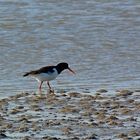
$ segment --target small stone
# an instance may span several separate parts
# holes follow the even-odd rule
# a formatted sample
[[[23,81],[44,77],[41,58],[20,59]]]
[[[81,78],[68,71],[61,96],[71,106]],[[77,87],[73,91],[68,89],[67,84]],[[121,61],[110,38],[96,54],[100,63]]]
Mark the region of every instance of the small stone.
[[[2,126],[4,127],[1,128],[5,129],[9,129],[13,127],[13,124],[9,123],[6,124]]]
[[[136,101],[132,99],[130,99],[129,98],[128,103],[134,103]]]
[[[120,90],[122,91],[118,91],[120,92],[116,95],[121,96],[125,96],[132,95],[134,93],[132,91],[126,90]]]
[[[78,113],[80,110],[74,106],[70,105],[68,105],[64,107],[60,110],[60,112],[65,113]]]
[[[70,134],[72,130],[70,127],[65,127],[61,129],[65,134]]]
[[[11,114],[16,114],[22,112],[20,111],[22,110],[18,109],[15,108],[11,110],[10,113]]]
[[[25,132],[29,131],[29,127],[24,124],[21,124],[21,125],[18,129],[19,132]]]
[[[29,121],[27,117],[21,117],[19,120],[20,122],[29,123],[32,121]]]
[[[119,111],[124,115],[126,115],[132,113],[132,110],[127,108],[124,108]]]
[[[111,115],[111,117],[110,115],[108,119],[113,120],[118,120],[118,119],[115,115]]]
[[[89,125],[94,126],[98,126],[98,123],[93,122]]]
[[[3,132],[0,132],[0,139],[4,138],[8,138],[7,137]]]
[[[80,138],[78,137],[74,137],[70,138],[70,140],[80,140]]]
[[[100,93],[104,93],[109,92],[105,89],[99,89],[101,90],[98,90],[96,91]]]
[[[81,94],[76,92],[69,93],[69,96],[72,97],[80,98],[81,96]]]
[[[129,135],[133,137],[138,136],[139,136],[139,133],[135,130],[133,130],[129,132]]]
[[[114,126],[119,125],[123,125],[121,123],[116,121],[110,120],[108,124],[111,125],[116,125]]]
[[[105,97],[102,96],[98,94],[98,96],[96,93],[95,99],[97,100],[101,100],[105,98]]]
[[[21,140],[30,140],[32,139],[28,136],[26,136]]]
[[[104,113],[103,112],[99,112],[98,116],[97,114],[97,119],[102,120],[104,120],[106,117]]]
[[[68,94],[63,94],[65,93],[61,94],[61,96],[66,97],[67,95]]]
[[[120,138],[124,138],[128,136],[127,135],[123,133],[121,133],[116,137]]]
[[[91,136],[86,137],[86,139],[92,140],[97,139],[97,135],[96,134],[92,134]]]
[[[24,109],[24,106],[17,106],[17,109]]]
[[[138,118],[131,117],[126,119],[128,121],[135,121],[136,123],[137,119]]]

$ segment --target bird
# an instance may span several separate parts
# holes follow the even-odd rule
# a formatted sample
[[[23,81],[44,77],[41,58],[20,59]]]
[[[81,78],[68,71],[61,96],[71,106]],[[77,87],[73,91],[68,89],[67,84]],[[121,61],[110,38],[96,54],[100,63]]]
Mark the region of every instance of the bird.
[[[25,73],[23,76],[23,77],[30,76],[31,76],[36,79],[39,83],[39,88],[38,86],[39,91],[41,91],[43,82],[45,82],[45,80],[49,88],[50,93],[52,91],[53,91],[50,85],[49,81],[56,79],[56,78],[62,71],[67,69],[68,70],[74,74],[76,73],[69,67],[68,63],[64,62],[62,62],[60,63],[55,66],[46,66],[39,69],[30,71]]]

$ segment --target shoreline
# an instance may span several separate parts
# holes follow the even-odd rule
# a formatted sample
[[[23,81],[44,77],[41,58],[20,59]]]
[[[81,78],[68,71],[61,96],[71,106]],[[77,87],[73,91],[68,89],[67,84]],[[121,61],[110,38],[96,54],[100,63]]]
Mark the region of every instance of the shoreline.
[[[32,139],[37,140],[43,140],[72,139],[76,140],[77,139],[83,140],[98,139],[106,140],[107,139],[140,139],[140,90],[135,91],[125,90],[115,91],[111,95],[110,92],[104,89],[101,89],[95,93],[87,94],[74,92],[66,93],[47,94],[37,95],[32,94],[28,93],[22,93],[2,99],[0,99],[0,108],[1,112],[0,117],[0,137],[8,140],[17,139],[28,140]]]

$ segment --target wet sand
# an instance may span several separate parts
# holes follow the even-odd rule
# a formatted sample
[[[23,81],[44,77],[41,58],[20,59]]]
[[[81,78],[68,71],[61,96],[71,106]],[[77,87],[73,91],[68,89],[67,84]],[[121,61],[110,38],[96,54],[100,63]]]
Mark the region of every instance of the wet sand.
[[[74,92],[68,93],[43,94],[41,95],[29,93],[22,93],[6,98],[0,100],[0,139],[9,140],[55,140],[59,139],[74,140],[86,140],[97,139],[106,140],[113,139],[117,140],[121,139],[124,140],[133,139],[137,140],[140,139],[140,91],[118,90],[119,91],[109,92],[105,89],[101,89],[94,93],[87,94]]]

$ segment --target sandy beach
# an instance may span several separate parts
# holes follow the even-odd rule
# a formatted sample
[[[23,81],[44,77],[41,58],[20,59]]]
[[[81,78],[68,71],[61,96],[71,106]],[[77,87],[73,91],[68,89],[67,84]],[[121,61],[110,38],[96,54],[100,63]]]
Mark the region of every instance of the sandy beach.
[[[113,140],[111,139],[120,140],[118,139],[126,140],[130,139],[139,140],[140,138],[140,91],[119,90],[112,93],[104,89],[101,89],[94,93],[89,93],[91,94],[73,92],[69,93],[41,94],[41,95],[30,93],[20,93],[15,96],[11,96],[0,100],[0,132],[0,138],[6,140],[55,140],[59,139],[66,140],[92,140],[90,139]]]
[[[95,140],[140,140],[140,0],[48,0],[0,0],[0,140]],[[41,83],[38,83],[32,78],[23,76],[31,75],[38,76],[42,70],[40,78]],[[68,63],[69,67],[64,66],[44,68],[40,71],[40,68],[48,66],[55,66],[62,62]],[[50,81],[51,88],[55,90],[54,94],[45,93],[50,87],[48,83],[42,81]],[[66,70],[70,67],[76,74],[74,75]],[[41,91],[41,85],[42,83],[42,94],[37,93],[38,87]],[[62,73],[59,72],[65,69]]]

